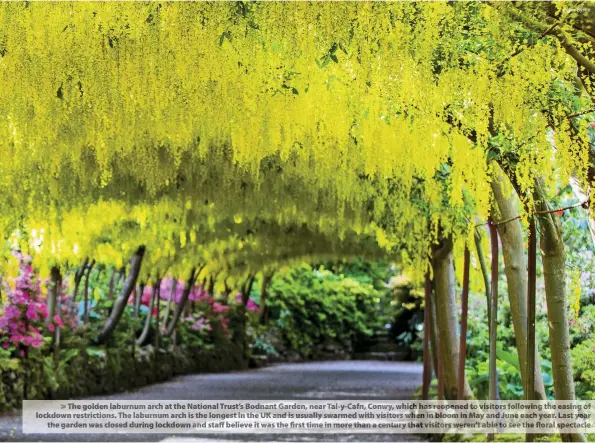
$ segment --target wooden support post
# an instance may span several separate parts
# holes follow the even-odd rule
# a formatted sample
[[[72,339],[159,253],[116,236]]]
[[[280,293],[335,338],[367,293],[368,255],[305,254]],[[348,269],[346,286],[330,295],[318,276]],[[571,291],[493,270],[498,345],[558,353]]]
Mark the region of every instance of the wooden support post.
[[[468,301],[469,289],[470,254],[468,247],[465,247],[464,256],[464,267],[462,291],[461,301],[462,309],[461,318],[460,341],[458,375],[457,398],[464,401],[465,371],[467,340]]]
[[[423,375],[422,396],[422,400],[429,400],[429,389],[432,377],[432,363],[429,346],[431,329],[431,280],[428,272],[425,277],[424,292],[424,326],[423,349]]]

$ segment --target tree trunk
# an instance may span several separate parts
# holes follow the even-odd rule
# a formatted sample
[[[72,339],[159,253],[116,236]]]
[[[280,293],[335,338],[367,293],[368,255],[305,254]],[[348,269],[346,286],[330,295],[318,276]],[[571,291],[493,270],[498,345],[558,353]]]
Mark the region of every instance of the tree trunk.
[[[198,275],[196,268],[192,268],[189,277],[187,281],[180,301],[176,306],[173,317],[164,334],[165,337],[169,337],[173,333],[188,299],[190,293]]]
[[[556,400],[575,400],[575,395],[572,366],[570,354],[570,344],[568,322],[568,309],[566,289],[566,268],[564,244],[562,238],[561,225],[557,214],[553,213],[541,214],[537,216],[540,228],[540,241],[548,316],[549,336],[554,383],[554,388]],[[543,182],[537,179],[534,191],[537,212],[553,211],[547,200]],[[563,441],[585,441],[585,437],[579,433],[561,434]]]
[[[60,269],[55,265],[51,270],[51,287],[48,294],[47,311],[48,315],[46,321],[46,326],[52,323],[55,315],[60,315],[61,305],[60,292],[61,280]],[[58,324],[54,324],[54,329],[52,341],[53,341],[53,353],[54,363],[57,367],[59,363],[60,345],[60,328]]]
[[[261,288],[261,292],[260,303],[258,313],[261,325],[266,323],[266,314],[267,308],[266,304],[268,297],[269,293],[268,292],[269,286],[272,280],[272,274],[266,274],[263,276],[263,280]]]
[[[117,270],[116,272],[115,266],[112,270],[111,276],[110,278],[108,296],[108,300],[113,301],[114,289],[116,278]]]
[[[430,350],[431,317],[430,310],[431,312],[431,283],[429,273],[426,273],[424,285],[424,325],[423,348],[423,373],[422,396],[422,400],[429,400],[429,392],[432,376],[432,364]]]
[[[430,346],[430,350],[434,372],[435,377],[438,378],[440,371],[438,364],[438,332],[437,323],[436,306],[436,302],[435,291],[433,287],[432,281],[430,281]]]
[[[154,349],[154,357],[153,364],[154,362],[153,373],[154,379],[157,380],[158,366],[159,349],[160,343],[160,332],[161,334],[160,325],[160,301],[161,293],[160,295],[161,287],[161,279],[160,277],[157,283],[156,293],[156,305],[155,326]]]
[[[57,300],[59,296],[60,271],[58,267],[55,266],[51,268],[51,284],[50,289],[48,293],[47,304],[47,317],[45,322],[47,326],[52,322],[56,311]]]
[[[88,294],[89,286],[89,281],[91,272],[95,264],[95,260],[94,259],[87,268],[85,280],[84,292],[83,296],[84,296],[83,319],[83,324],[88,324],[89,306]]]
[[[60,325],[55,325],[55,330],[53,348],[53,354],[54,362],[56,369],[59,364],[60,358],[61,334]],[[56,306],[57,304],[57,311],[59,316],[61,314],[62,300],[60,296],[58,296]],[[59,288],[62,284],[61,277],[59,281],[58,280]]]
[[[515,336],[523,386],[527,386],[527,303],[528,285],[527,264],[524,252],[524,240],[520,220],[514,220],[497,226],[501,241],[511,314]],[[491,185],[495,201],[498,211],[492,211],[498,214],[493,217],[496,223],[518,217],[516,207],[518,200],[514,191],[499,169]],[[535,400],[547,400],[540,368],[539,351],[535,349],[535,355],[534,388],[536,396]],[[492,166],[497,167],[496,163],[492,161]]]
[[[172,286],[164,315],[162,327],[164,330],[167,326],[168,321],[171,308],[173,301],[173,296],[177,288],[177,283],[178,283],[177,279],[173,279]]]
[[[207,293],[212,297],[214,297],[214,290],[216,275],[212,276],[209,277],[209,283],[207,289]]]
[[[484,282],[486,299],[487,307],[487,318],[490,319],[491,317],[491,300],[490,302],[491,294],[491,289],[490,278],[488,272],[486,263],[485,258],[481,244],[481,237],[478,231],[476,230],[474,237],[478,259],[480,266]],[[496,390],[497,400],[499,400],[499,390],[497,386]],[[488,332],[489,330],[489,321],[488,319]],[[498,383],[498,380],[495,381]]]
[[[497,367],[496,365],[497,355],[496,351],[497,347],[497,321],[498,299],[498,281],[499,275],[498,260],[499,256],[498,249],[498,234],[496,226],[490,222],[491,263],[491,287],[490,302],[489,329],[489,400],[497,400],[499,396]]]
[[[486,262],[481,243],[481,236],[476,229],[474,236],[477,254],[484,283],[485,292],[486,296],[487,308],[487,313],[488,319],[490,316],[490,301],[491,287]]]
[[[250,298],[250,296],[255,278],[255,276],[254,275],[250,275],[250,276],[246,283],[242,289],[242,301],[244,305],[245,306]]]
[[[461,319],[459,355],[458,382],[457,400],[465,400],[464,383],[466,378],[465,375],[466,355],[467,345],[467,331],[468,309],[469,283],[470,261],[470,250],[465,246],[464,255],[464,272],[462,288],[461,303]]]
[[[146,315],[144,326],[141,335],[137,338],[136,343],[139,347],[144,345],[149,335],[152,316],[152,312],[155,304],[155,300],[157,295],[158,289],[154,286],[153,286],[151,294],[150,304],[149,302],[147,317]]]
[[[441,246],[434,251],[433,264],[436,293],[436,303],[437,323],[439,339],[439,347],[442,361],[441,374],[444,384],[445,398],[451,400],[457,400],[457,384],[459,353],[459,346],[457,334],[458,321],[455,294],[455,283],[452,239],[443,239]],[[466,399],[472,398],[473,395],[466,379],[465,381],[464,394]]]
[[[74,287],[70,302],[70,306],[72,307],[75,303],[81,281],[88,264],[88,258],[85,258],[79,269],[76,271],[75,276],[74,283]]]
[[[247,316],[246,318],[247,311],[246,307],[248,302],[250,298],[250,294],[252,289],[255,278],[255,275],[252,274],[242,289],[242,314],[241,312],[242,320],[241,318],[242,323],[241,327],[242,331],[242,341],[243,357],[246,362],[249,357],[249,346],[247,340]]]
[[[97,339],[100,344],[105,342],[113,333],[117,326],[126,306],[131,293],[135,286],[140,270],[145,251],[145,246],[140,246],[131,260],[130,270],[119,295],[115,302],[111,313]]]
[[[146,284],[147,283],[143,281],[142,280],[138,286],[137,284],[135,288],[134,299],[134,317],[138,317],[142,296],[143,295]]]
[[[536,399],[535,380],[536,356],[535,317],[536,319],[536,276],[537,234],[536,229],[535,220],[532,216],[530,220],[528,238],[528,264],[527,268],[528,278],[527,315],[527,365],[525,370],[527,374],[527,380],[524,387],[525,391],[525,400],[532,401]],[[526,433],[526,441],[531,442],[535,441],[534,434]]]

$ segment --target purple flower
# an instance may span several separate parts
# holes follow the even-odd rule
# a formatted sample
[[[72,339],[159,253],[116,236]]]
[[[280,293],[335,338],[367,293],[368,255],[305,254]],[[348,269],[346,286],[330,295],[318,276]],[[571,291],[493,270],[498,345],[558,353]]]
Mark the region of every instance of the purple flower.
[[[55,315],[53,318],[53,319],[57,326],[62,327],[64,325],[61,319],[58,315]]]
[[[249,299],[246,305],[246,309],[250,311],[258,311],[259,308],[258,305],[256,305],[252,299]]]

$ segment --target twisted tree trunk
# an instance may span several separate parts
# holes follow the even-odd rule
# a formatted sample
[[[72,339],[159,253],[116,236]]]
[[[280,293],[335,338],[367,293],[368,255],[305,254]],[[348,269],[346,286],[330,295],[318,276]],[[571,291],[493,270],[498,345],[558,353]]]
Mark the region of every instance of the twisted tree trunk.
[[[75,304],[76,298],[78,294],[79,287],[84,273],[87,267],[88,263],[88,258],[85,258],[83,262],[75,274],[73,292],[69,303],[71,307]]]
[[[105,343],[115,330],[120,320],[126,306],[128,300],[134,288],[141,268],[142,262],[145,252],[145,246],[140,246],[131,260],[130,266],[130,270],[119,295],[115,302],[111,313],[97,339],[100,344]]]
[[[148,336],[149,336],[152,313],[155,304],[156,296],[158,296],[158,291],[157,287],[153,286],[151,296],[150,302],[148,307],[149,309],[146,316],[144,326],[141,334],[136,341],[136,345],[143,346],[147,340]]]
[[[184,289],[180,302],[177,304],[171,321],[163,335],[168,338],[174,331],[181,315],[186,304],[190,293],[198,275],[196,268],[192,268]]]
[[[162,324],[161,328],[164,329],[168,326],[167,325],[171,308],[173,301],[173,296],[177,288],[177,284],[178,284],[177,278],[173,278],[172,286],[168,300],[165,313],[164,314],[163,324]]]

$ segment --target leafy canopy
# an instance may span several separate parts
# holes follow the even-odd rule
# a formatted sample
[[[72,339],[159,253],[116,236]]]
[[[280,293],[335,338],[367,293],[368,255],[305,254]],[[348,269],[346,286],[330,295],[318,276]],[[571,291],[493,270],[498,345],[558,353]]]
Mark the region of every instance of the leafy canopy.
[[[537,174],[556,180],[573,174],[585,181],[588,159],[587,119],[579,119],[573,129],[565,117],[586,105],[575,84],[577,65],[554,36],[543,35],[516,20],[505,7],[481,2],[151,3],[37,2],[0,5],[0,231],[6,238],[20,228],[19,242],[35,246],[45,263],[74,262],[89,254],[119,265],[138,243],[149,244],[154,266],[187,266],[192,262],[240,263],[236,253],[249,242],[257,253],[241,258],[247,270],[308,255],[303,244],[329,245],[328,252],[356,253],[365,247],[392,253],[400,249],[409,262],[422,263],[438,231],[467,239],[477,218],[486,219],[490,209],[488,156],[511,157],[520,187],[529,191]],[[560,122],[555,133],[555,152],[547,133],[553,122]]]

